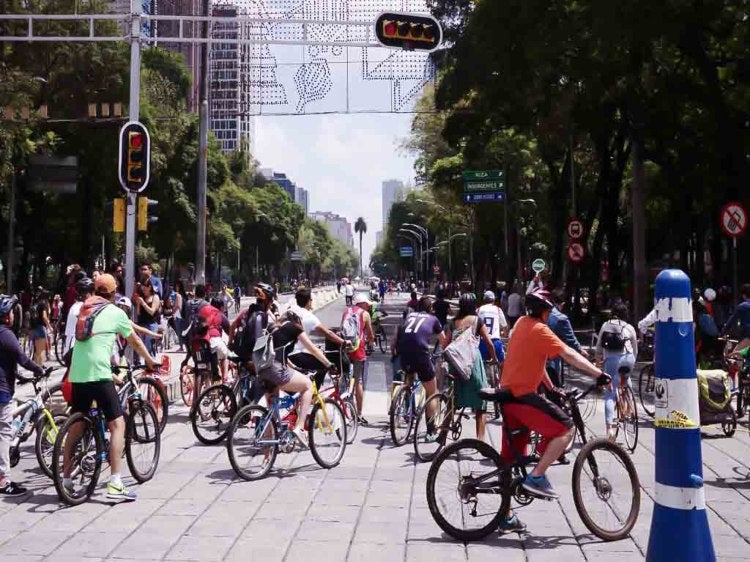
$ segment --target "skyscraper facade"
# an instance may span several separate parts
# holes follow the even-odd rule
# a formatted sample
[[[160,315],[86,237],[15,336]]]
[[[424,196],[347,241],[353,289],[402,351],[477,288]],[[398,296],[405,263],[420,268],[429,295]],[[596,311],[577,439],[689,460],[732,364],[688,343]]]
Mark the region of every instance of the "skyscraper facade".
[[[404,183],[400,180],[391,179],[382,182],[382,215],[383,229],[385,229],[388,221],[388,217],[392,204],[401,200],[404,187]]]

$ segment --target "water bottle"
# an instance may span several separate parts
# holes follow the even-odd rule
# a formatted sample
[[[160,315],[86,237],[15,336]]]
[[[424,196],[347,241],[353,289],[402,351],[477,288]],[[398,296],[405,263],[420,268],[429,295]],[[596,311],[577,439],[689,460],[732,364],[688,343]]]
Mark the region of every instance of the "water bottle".
[[[18,433],[19,428],[21,427],[22,421],[20,417],[16,416],[13,420],[11,424],[12,431],[12,435],[15,437]]]

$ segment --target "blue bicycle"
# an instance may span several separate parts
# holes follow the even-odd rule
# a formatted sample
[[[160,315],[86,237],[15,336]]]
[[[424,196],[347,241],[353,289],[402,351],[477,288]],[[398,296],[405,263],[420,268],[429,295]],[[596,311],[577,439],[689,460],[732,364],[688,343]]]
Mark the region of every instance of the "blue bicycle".
[[[271,470],[279,452],[292,453],[299,442],[292,430],[297,421],[299,394],[279,396],[278,389],[268,389],[269,408],[256,404],[248,405],[239,410],[233,418],[228,431],[227,446],[230,463],[237,474],[245,480],[256,480],[263,477]],[[343,457],[347,442],[347,426],[343,411],[337,402],[321,395],[313,380],[313,394],[312,409],[305,422],[310,450],[315,460],[321,467],[330,469],[338,465]],[[312,379],[316,373],[307,373]]]
[[[397,386],[393,395],[389,412],[389,427],[393,442],[396,446],[400,446],[407,442],[417,419],[425,400],[425,390],[414,372],[409,372],[404,375],[404,382]]]

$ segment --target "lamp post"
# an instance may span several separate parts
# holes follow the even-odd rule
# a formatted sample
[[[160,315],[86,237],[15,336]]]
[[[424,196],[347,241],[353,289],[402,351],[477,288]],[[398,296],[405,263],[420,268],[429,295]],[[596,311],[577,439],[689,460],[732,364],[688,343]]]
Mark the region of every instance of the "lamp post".
[[[536,210],[537,204],[535,200],[530,198],[528,199],[519,199],[512,202],[509,204],[513,207],[514,213],[514,217],[516,220],[516,235],[517,249],[516,253],[517,269],[517,277],[519,281],[523,282],[522,274],[521,255],[521,237],[520,230],[518,226],[518,218],[517,205],[526,204],[532,205]],[[506,235],[507,233],[507,225],[506,227]]]
[[[425,236],[425,245],[429,247],[429,232],[427,228],[416,224],[410,223],[403,223],[402,226],[404,226],[416,229]],[[426,281],[426,277],[429,276],[430,259],[429,252],[427,255],[426,273],[423,277]]]
[[[415,246],[416,238],[411,237],[407,235],[407,232],[402,232],[398,234],[398,237],[405,239],[409,242],[412,249],[412,267],[416,275],[416,264],[417,254]],[[415,236],[413,234],[409,233],[411,236]]]
[[[421,277],[422,261],[422,237],[420,232],[412,230],[405,228],[400,228],[399,233],[403,234],[407,234],[413,237],[418,244],[419,250],[419,260],[420,258],[419,267],[419,272],[417,272],[415,266],[415,274],[417,274],[417,281]]]

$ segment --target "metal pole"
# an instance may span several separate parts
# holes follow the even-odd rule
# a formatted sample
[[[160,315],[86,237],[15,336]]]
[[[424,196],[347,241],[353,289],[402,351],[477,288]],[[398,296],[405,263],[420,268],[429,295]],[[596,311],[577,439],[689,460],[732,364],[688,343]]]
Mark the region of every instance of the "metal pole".
[[[634,290],[633,294],[634,316],[637,320],[644,317],[646,310],[645,306],[647,286],[645,235],[645,170],[642,155],[642,147],[638,132],[634,131],[632,136],[633,184],[631,194],[632,199],[633,256],[634,278]]]
[[[449,275],[448,280],[452,284],[452,263],[451,242],[452,240],[451,235],[451,230],[449,225],[448,228],[448,266],[449,270],[448,275]]]
[[[571,195],[571,217],[575,217],[577,209],[576,204],[576,200],[575,177],[573,151],[574,148],[573,135],[571,131],[569,142],[570,142],[570,173]]]
[[[739,296],[738,293],[738,260],[737,241],[737,237],[733,237],[733,242],[733,302],[735,306],[737,305]]]
[[[519,282],[523,285],[523,274],[521,254],[521,236],[519,222],[518,218],[517,207],[515,207],[515,211],[514,216],[516,224],[516,251],[517,273],[517,278]]]
[[[196,283],[205,283],[206,249],[206,234],[207,212],[206,198],[207,190],[207,169],[208,121],[208,85],[209,63],[209,46],[206,42],[202,47],[199,119],[199,149],[197,203],[198,215],[196,246]],[[210,15],[210,0],[203,0],[203,13],[206,17]],[[209,35],[209,24],[206,20],[203,24],[203,36],[206,40]]]
[[[139,121],[140,97],[141,24],[142,6],[141,0],[131,0],[131,11],[132,15],[131,26],[130,88],[129,95],[129,117],[131,121]],[[135,259],[136,225],[137,193],[128,191],[127,197],[126,218],[126,241],[124,274],[125,272],[125,290],[127,295],[133,295],[136,268]]]
[[[8,225],[7,259],[6,262],[6,275],[7,295],[13,295],[13,280],[14,258],[14,228],[15,218],[16,196],[16,175],[14,168],[11,178],[11,188],[9,212]]]
[[[471,217],[471,223],[469,235],[470,255],[470,270],[471,286],[473,291],[476,291],[475,281],[474,260],[474,241],[475,219],[475,213],[472,208]]]

